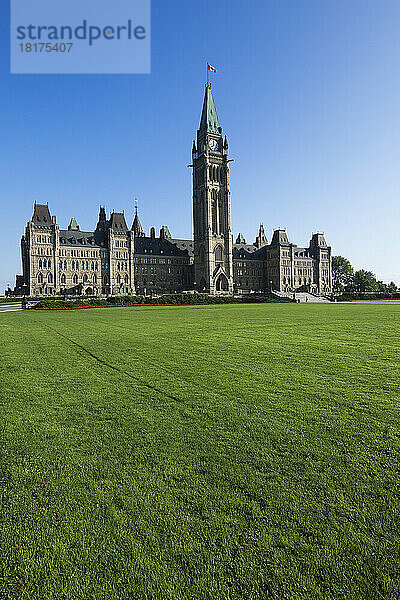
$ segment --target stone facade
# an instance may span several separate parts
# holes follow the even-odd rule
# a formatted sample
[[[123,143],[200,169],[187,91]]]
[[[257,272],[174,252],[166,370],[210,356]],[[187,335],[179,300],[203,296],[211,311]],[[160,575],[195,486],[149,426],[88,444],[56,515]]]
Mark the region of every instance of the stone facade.
[[[322,233],[314,233],[307,248],[301,248],[290,242],[285,230],[276,229],[269,244],[262,224],[253,245],[248,243],[240,233],[234,244],[232,234],[228,142],[220,126],[210,85],[206,86],[200,125],[192,150],[194,240],[173,239],[167,226],[162,226],[157,237],[154,227],[146,237],[136,212],[131,228],[127,225],[124,213],[112,212],[107,219],[106,210],[101,206],[96,228],[89,232],[81,231],[74,217],[66,230],[60,228],[56,218],[46,205],[35,204],[32,218],[27,224],[21,243],[23,274],[17,276],[15,293],[39,296],[70,295],[115,295],[176,293],[193,290],[214,294],[235,294],[276,292],[289,295],[295,291],[307,291],[320,295],[332,294],[332,253]]]

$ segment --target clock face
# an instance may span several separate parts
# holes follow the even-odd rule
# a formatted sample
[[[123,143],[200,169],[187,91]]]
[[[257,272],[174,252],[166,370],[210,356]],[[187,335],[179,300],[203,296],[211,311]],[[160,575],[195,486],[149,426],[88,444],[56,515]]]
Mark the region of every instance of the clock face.
[[[211,139],[209,142],[209,146],[210,150],[215,152],[216,151],[218,150],[218,143],[215,139]]]

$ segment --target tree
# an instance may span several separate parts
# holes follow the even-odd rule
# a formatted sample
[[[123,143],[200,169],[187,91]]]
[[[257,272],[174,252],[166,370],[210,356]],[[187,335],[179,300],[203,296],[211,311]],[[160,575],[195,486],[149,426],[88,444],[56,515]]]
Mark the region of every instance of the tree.
[[[381,293],[386,294],[388,293],[388,288],[387,284],[386,284],[382,281],[377,281],[377,291]]]
[[[396,284],[393,281],[389,283],[387,287],[388,291],[388,293],[393,294],[394,294],[398,291],[397,288]]]
[[[333,288],[335,292],[339,292],[347,289],[351,289],[352,285],[353,278],[354,272],[353,268],[349,260],[341,256],[332,256],[332,266]]]
[[[370,292],[379,290],[379,285],[374,274],[370,271],[361,270],[354,272],[354,287],[355,291],[360,292]]]

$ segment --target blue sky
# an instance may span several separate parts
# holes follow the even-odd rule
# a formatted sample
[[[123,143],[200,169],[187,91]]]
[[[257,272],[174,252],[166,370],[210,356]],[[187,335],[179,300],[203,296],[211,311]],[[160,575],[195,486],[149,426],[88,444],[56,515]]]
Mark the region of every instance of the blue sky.
[[[48,204],[63,228],[74,215],[84,230],[94,228],[99,206],[125,211],[129,223],[133,216],[133,199],[137,195],[143,227],[168,225],[174,237],[191,237],[191,145],[200,119],[206,59],[220,70],[213,78],[213,90],[220,121],[230,141],[232,213],[234,235],[240,231],[252,242],[262,221],[270,238],[273,227],[286,226],[290,240],[303,246],[315,230],[323,230],[335,253],[348,257],[356,268],[370,268],[380,278],[400,284],[400,168],[400,2],[372,1],[227,0],[190,2],[182,0],[152,1],[152,75],[9,75],[9,15],[6,1],[1,3],[0,54],[0,290],[21,271],[19,241],[35,201]]]

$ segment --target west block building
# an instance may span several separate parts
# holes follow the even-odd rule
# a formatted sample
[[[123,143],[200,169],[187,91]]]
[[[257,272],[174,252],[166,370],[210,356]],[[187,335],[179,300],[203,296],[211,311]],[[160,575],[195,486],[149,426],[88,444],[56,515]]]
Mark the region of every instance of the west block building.
[[[136,212],[132,225],[127,223],[123,212],[112,212],[108,217],[104,208],[100,207],[97,224],[93,231],[82,231],[76,220],[72,218],[67,229],[61,229],[47,205],[35,203],[32,218],[27,224],[21,243],[23,274],[17,276],[15,292],[38,296],[49,296],[69,294],[101,295],[160,294],[194,290],[211,294],[232,294],[276,292],[287,295],[295,291],[307,291],[319,295],[329,295],[332,291],[331,247],[327,246],[323,233],[313,234],[307,248],[301,248],[289,241],[286,230],[276,228],[269,243],[262,224],[253,244],[248,244],[240,232],[234,242],[231,225],[231,203],[229,173],[230,165],[228,141],[220,125],[210,84],[206,84],[199,130],[192,148],[193,194],[193,240],[174,239],[165,225],[156,233],[154,226],[147,237]]]

